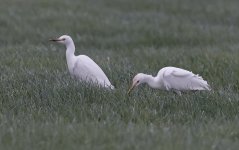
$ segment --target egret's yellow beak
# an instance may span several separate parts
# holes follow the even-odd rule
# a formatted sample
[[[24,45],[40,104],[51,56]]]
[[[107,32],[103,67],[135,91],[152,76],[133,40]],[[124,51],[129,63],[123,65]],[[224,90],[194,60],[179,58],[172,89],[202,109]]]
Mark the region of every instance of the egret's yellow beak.
[[[127,94],[131,94],[129,93],[135,88],[136,84],[137,83],[133,83],[129,89],[127,93]]]

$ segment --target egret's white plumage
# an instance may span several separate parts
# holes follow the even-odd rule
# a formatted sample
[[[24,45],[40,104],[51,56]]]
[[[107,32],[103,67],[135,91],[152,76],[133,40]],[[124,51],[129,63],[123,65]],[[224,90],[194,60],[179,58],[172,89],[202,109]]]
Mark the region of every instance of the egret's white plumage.
[[[207,83],[202,77],[191,72],[180,68],[172,67],[165,67],[160,70],[159,71],[156,77],[154,77],[151,75],[149,75],[141,73],[137,74],[133,79],[133,82],[131,87],[128,92],[129,93],[135,87],[143,83],[147,83],[150,87],[169,91],[174,91],[179,94],[181,94],[180,90],[181,91],[198,90],[210,90],[210,86]]]
[[[66,47],[66,58],[68,67],[70,74],[78,79],[89,83],[93,83],[107,88],[114,89],[114,86],[112,85],[107,77],[100,67],[90,58],[88,56],[84,55],[75,56],[75,46],[73,41],[71,37],[67,35],[64,35],[56,39],[51,39],[51,41],[53,41],[64,44]]]

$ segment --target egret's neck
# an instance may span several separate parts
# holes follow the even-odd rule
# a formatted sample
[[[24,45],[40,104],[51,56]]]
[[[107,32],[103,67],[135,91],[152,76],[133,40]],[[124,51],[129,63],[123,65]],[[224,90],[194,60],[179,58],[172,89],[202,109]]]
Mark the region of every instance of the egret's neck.
[[[66,46],[66,57],[68,68],[71,74],[72,72],[73,74],[73,70],[75,62],[75,57],[76,57],[74,53],[75,53],[75,46],[73,40],[71,43],[67,43]]]
[[[145,73],[144,82],[147,83],[150,87],[155,88],[161,88],[161,85],[157,77],[153,77],[152,75],[146,75]]]
[[[74,56],[75,50],[75,46],[73,41],[71,42],[66,44],[66,55],[67,59],[70,59],[70,57],[74,57],[75,55]]]

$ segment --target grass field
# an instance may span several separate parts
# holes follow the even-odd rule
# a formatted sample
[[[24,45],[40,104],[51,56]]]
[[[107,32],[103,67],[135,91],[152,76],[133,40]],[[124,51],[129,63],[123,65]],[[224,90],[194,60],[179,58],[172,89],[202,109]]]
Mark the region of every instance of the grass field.
[[[132,150],[151,150],[155,149],[176,150],[206,150],[210,149],[223,150],[236,150],[239,146],[239,31],[239,17],[238,0],[133,0],[43,0],[39,1],[29,0],[2,0],[0,7],[0,70],[0,150],[33,150],[37,149],[66,150],[77,149],[90,150],[94,149],[101,150],[123,149]],[[205,92],[187,93],[179,96],[174,93],[150,89],[146,86],[138,87],[129,97],[126,93],[133,77],[136,73],[141,72],[156,75],[159,69],[166,66],[181,67],[203,76],[213,88],[212,93]],[[70,77],[66,64],[65,55],[65,46],[48,42],[49,38],[57,37],[63,34],[69,34],[76,43],[76,54],[86,54],[98,63],[106,73],[116,89],[112,92],[92,87],[76,81]]]

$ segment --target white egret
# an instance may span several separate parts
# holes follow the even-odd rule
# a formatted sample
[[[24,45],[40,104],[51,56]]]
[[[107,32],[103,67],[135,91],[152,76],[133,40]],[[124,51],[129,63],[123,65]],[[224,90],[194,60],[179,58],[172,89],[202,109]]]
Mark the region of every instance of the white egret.
[[[133,82],[128,92],[128,95],[132,90],[133,88],[143,83],[147,83],[150,87],[157,89],[165,90],[169,91],[173,91],[180,95],[181,95],[181,91],[200,90],[206,90],[210,91],[210,87],[204,79],[200,76],[186,70],[180,68],[172,67],[165,67],[160,70],[159,71],[156,77],[151,76],[153,75],[142,74],[144,73],[139,73],[133,78]]]
[[[69,71],[72,76],[75,77],[80,80],[84,81],[88,83],[92,83],[98,85],[102,87],[111,88],[109,89],[114,89],[114,86],[112,85],[107,77],[100,67],[90,58],[88,56],[84,55],[75,56],[75,46],[73,41],[71,37],[67,35],[64,35],[56,39],[50,39],[50,41],[52,41],[63,44],[66,46],[66,59]]]

